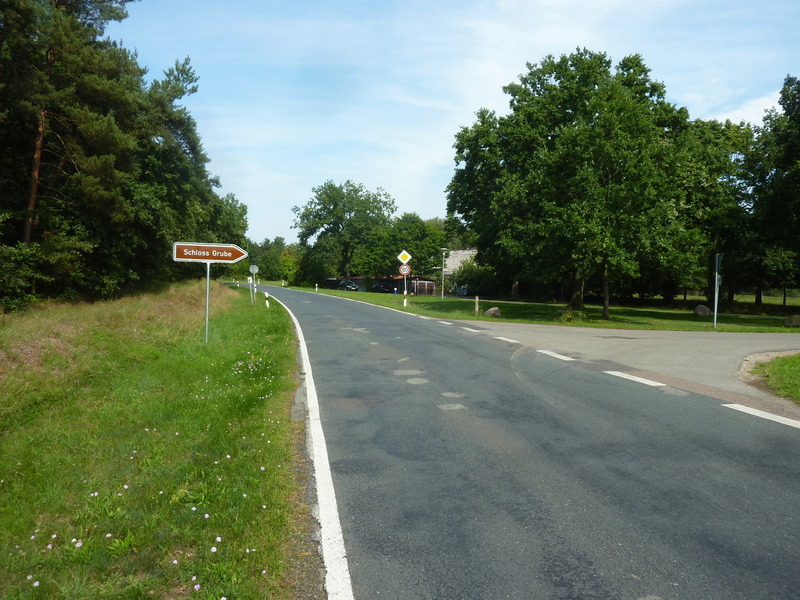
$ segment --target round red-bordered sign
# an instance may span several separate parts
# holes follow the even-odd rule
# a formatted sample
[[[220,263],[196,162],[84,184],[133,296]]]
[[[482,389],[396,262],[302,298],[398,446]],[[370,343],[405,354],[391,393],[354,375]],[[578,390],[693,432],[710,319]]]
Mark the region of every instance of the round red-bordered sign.
[[[400,266],[399,271],[402,275],[409,275],[411,271],[410,265],[404,264]]]

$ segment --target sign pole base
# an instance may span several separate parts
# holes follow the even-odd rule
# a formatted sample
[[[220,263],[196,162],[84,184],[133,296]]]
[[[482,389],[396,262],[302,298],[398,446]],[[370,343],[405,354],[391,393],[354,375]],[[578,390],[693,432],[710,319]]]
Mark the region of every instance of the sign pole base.
[[[209,316],[210,294],[210,267],[211,263],[207,262],[207,274],[206,297],[206,303],[205,326],[205,343],[208,343],[209,331]]]

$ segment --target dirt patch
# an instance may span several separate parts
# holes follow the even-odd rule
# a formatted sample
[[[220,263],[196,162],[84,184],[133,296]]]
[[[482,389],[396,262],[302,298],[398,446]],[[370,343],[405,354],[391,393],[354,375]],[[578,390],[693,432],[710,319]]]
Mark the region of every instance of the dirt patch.
[[[309,454],[306,426],[307,408],[304,388],[301,386],[296,392],[291,417],[294,424],[294,455],[292,472],[302,496],[294,498],[295,511],[293,539],[288,551],[287,588],[293,600],[327,600],[325,588],[325,567],[321,556],[319,523],[313,515],[313,506],[316,502],[316,490],[314,484],[313,467]]]

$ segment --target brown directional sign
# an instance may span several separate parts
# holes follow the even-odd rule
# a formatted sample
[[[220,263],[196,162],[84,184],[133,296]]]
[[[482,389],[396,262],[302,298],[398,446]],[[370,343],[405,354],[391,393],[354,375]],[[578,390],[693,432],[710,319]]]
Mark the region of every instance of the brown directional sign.
[[[212,262],[235,263],[243,259],[248,256],[247,252],[241,248],[233,244],[198,243],[190,242],[175,242],[173,246],[173,257],[174,261]]]

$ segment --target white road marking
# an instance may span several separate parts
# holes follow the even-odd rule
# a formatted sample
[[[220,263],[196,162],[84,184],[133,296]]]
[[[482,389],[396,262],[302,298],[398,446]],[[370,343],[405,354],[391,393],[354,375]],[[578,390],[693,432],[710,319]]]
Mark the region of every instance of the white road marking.
[[[737,404],[723,404],[722,406],[746,413],[755,416],[800,429],[800,421],[776,415],[760,410]]]
[[[566,356],[562,355],[552,351],[546,350],[537,350],[537,352],[541,353],[554,358],[564,361],[573,361],[576,359]]]
[[[461,327],[461,329],[473,333],[481,333],[482,330],[475,329],[467,327]]]
[[[495,339],[506,342],[514,344],[521,344],[523,343],[519,341],[514,339],[503,337],[497,336],[495,336],[494,335]]]
[[[445,325],[450,325],[454,324],[452,322],[442,321],[438,321],[438,323]]]
[[[465,410],[465,406],[455,403],[457,404],[445,404],[437,406],[442,410],[445,411],[461,410]]]
[[[323,560],[326,568],[325,585],[329,599],[354,600],[351,581],[330,467],[320,415],[318,400],[309,357],[303,333],[299,323],[295,316],[283,303],[277,300],[287,311],[294,323],[297,332],[303,372],[305,373],[306,399],[308,411],[309,439],[311,446],[311,455],[316,483],[318,511],[318,519],[320,526],[320,542]]]
[[[616,371],[603,371],[607,374],[622,378],[654,387],[660,387],[665,386],[665,384],[651,380],[635,376],[627,373]]]

